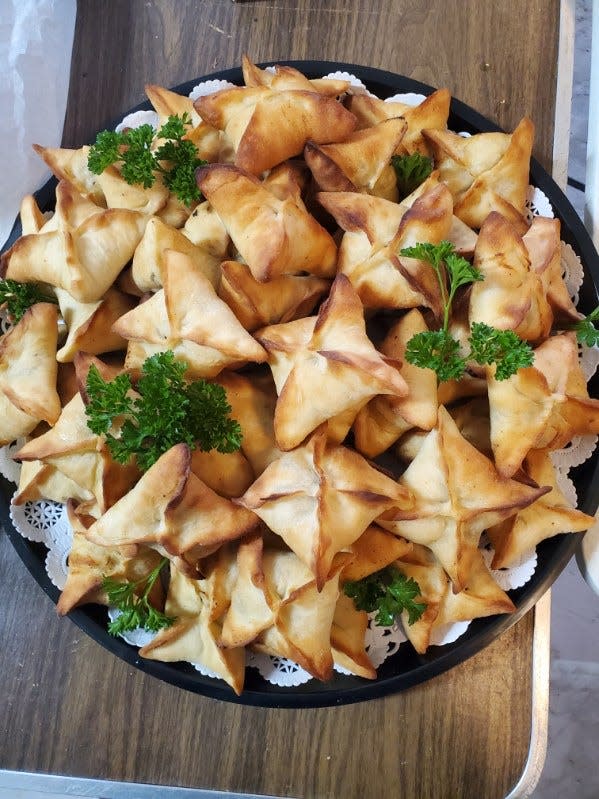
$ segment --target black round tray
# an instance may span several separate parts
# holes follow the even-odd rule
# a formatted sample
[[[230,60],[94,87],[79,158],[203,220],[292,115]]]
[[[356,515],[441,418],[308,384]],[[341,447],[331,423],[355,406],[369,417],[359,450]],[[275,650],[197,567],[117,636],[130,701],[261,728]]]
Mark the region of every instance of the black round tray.
[[[142,671],[185,689],[214,698],[250,705],[297,708],[341,705],[380,697],[421,683],[457,665],[481,650],[520,619],[552,584],[574,553],[579,539],[579,535],[560,535],[542,542],[537,548],[538,565],[532,578],[524,587],[508,592],[516,607],[516,613],[474,620],[457,642],[440,647],[430,647],[424,655],[418,655],[408,642],[378,668],[376,681],[369,681],[335,672],[333,679],[325,684],[315,680],[296,687],[279,687],[264,680],[254,668],[247,668],[244,691],[238,698],[223,681],[203,676],[187,663],[164,663],[141,659],[136,649],[120,639],[108,636],[106,609],[95,604],[76,609],[68,615],[81,629],[108,650]],[[599,288],[599,257],[585,228],[566,197],[540,164],[533,159],[531,165],[531,183],[545,193],[562,225],[562,240],[571,245],[582,261],[585,271],[584,283],[580,291],[579,308],[587,313],[596,306]],[[409,78],[373,68],[350,64],[321,61],[281,61],[295,67],[312,79],[341,69],[361,79],[370,91],[383,99],[397,93],[415,92],[427,95],[434,91],[432,87]],[[34,578],[55,604],[60,592],[50,581],[45,570],[45,546],[24,540],[11,524],[8,509],[15,486],[2,479],[0,485],[3,500],[0,504],[0,518],[14,547]],[[594,515],[599,503],[599,458],[596,451],[586,463],[569,472],[577,487],[580,509]],[[449,121],[449,129],[471,133],[501,130],[498,126],[458,100],[452,100]],[[175,91],[187,95],[198,82],[213,79],[224,79],[241,85],[242,73],[238,67],[206,75],[175,87]],[[42,210],[53,209],[56,180],[51,178],[35,195]],[[18,220],[7,243],[6,248],[21,234]],[[590,383],[590,393],[596,395],[599,380],[596,376]],[[148,101],[135,106],[131,111],[152,109]]]

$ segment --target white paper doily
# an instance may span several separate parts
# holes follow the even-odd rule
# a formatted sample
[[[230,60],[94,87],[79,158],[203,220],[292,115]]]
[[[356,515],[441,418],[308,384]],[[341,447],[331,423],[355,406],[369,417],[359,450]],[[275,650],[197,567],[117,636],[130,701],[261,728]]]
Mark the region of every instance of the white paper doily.
[[[528,222],[531,223],[534,216],[540,216],[554,218],[554,212],[549,200],[542,190],[536,187],[529,186],[526,201],[526,214]]]
[[[384,101],[389,103],[394,102],[402,103],[406,105],[414,107],[422,103],[426,99],[425,95],[417,93],[399,93],[385,99]]]
[[[347,81],[350,83],[353,90],[353,93],[366,94],[373,97],[376,96],[371,93],[360,79],[350,73],[342,71],[336,71],[323,76],[324,79],[333,79]]]
[[[21,471],[21,465],[13,459],[14,454],[25,444],[25,438],[20,438],[11,444],[0,448],[0,474],[5,477],[8,481],[18,485]]]
[[[159,119],[158,114],[154,111],[144,110],[131,113],[125,116],[121,122],[115,128],[116,132],[121,132],[126,129],[135,128],[139,127],[144,124],[150,124],[154,129],[158,129]]]
[[[214,79],[216,80],[204,81],[194,86],[188,96],[194,101],[200,97],[208,95],[227,88],[234,88],[235,84],[225,80],[219,79]]]

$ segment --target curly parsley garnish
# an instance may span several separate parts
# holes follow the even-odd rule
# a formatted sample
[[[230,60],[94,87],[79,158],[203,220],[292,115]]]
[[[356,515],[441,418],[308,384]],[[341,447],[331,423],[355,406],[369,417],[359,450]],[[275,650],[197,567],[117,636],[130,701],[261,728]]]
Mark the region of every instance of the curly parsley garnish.
[[[531,366],[534,359],[534,354],[529,344],[525,342],[512,330],[500,330],[479,322],[474,322],[471,327],[471,333],[469,340],[471,350],[470,357],[481,365],[496,363],[495,380],[503,380],[508,378],[521,368]]]
[[[496,363],[495,380],[507,379],[519,369],[532,364],[534,354],[529,344],[523,341],[512,330],[502,331],[482,323],[473,322],[469,338],[470,352],[466,357],[460,353],[460,344],[449,334],[449,326],[451,307],[458,288],[484,279],[483,274],[464,258],[458,255],[450,242],[443,241],[437,245],[422,243],[401,250],[400,255],[426,261],[431,265],[436,275],[443,305],[443,324],[439,331],[425,331],[417,334],[410,339],[406,348],[406,360],[413,365],[434,370],[441,382],[459,378],[464,374],[468,359],[473,360],[482,365]]]
[[[396,617],[404,611],[408,612],[408,624],[412,625],[420,618],[426,609],[426,604],[414,601],[420,596],[420,588],[417,582],[412,578],[408,578],[404,575],[394,566],[389,566],[361,580],[346,582],[343,588],[345,594],[352,598],[357,609],[372,612],[376,611],[375,622],[378,626],[393,626]]]
[[[415,334],[407,343],[405,355],[408,362],[422,368],[429,368],[436,372],[438,379],[442,382],[454,379],[458,380],[463,375],[466,368],[466,359],[460,355],[460,343],[452,337],[447,330],[442,329],[438,331],[426,331]]]
[[[173,446],[184,441],[193,449],[197,446],[204,451],[232,452],[240,448],[241,440],[241,429],[237,421],[229,418],[230,409],[223,386],[202,380],[187,383],[183,377],[188,364],[176,361],[172,350],[149,357],[143,365],[141,377],[136,386],[137,397],[133,394],[130,375],[122,374],[110,381],[105,381],[94,364],[89,370],[86,385],[88,400],[86,410],[88,427],[95,433],[104,436],[113,457],[118,463],[127,463],[134,455],[140,468],[145,471]],[[117,436],[110,431],[115,420],[121,424]]]
[[[158,174],[162,176],[165,186],[182,202],[188,206],[202,198],[195,180],[195,169],[207,163],[198,157],[196,148],[192,141],[184,138],[187,128],[192,124],[189,115],[185,112],[182,116],[172,115],[156,134],[151,125],[147,124],[120,132],[110,131],[99,132],[88,154],[88,168],[95,174],[101,174],[108,166],[120,162],[122,177],[130,184],[137,184],[149,189],[153,185]]]
[[[56,296],[45,294],[36,283],[21,283],[17,281],[9,279],[0,280],[0,304],[5,306],[11,320],[16,323],[20,320],[28,309],[34,305],[41,302],[46,302],[57,304]]]
[[[128,581],[120,582],[106,577],[102,578],[102,588],[106,593],[109,604],[120,611],[119,616],[108,624],[108,633],[114,636],[140,628],[153,632],[172,625],[176,619],[166,615],[155,608],[149,602],[148,597],[162,569],[168,562],[168,558],[164,557],[148,575],[135,582]]]
[[[416,152],[409,155],[397,156],[392,157],[391,162],[396,174],[398,191],[401,199],[403,199],[409,195],[429,177],[432,172],[433,167],[433,163],[431,159]]]
[[[599,345],[599,329],[594,325],[599,319],[599,305],[592,312],[582,319],[577,322],[573,327],[579,342],[589,347],[593,347]]]

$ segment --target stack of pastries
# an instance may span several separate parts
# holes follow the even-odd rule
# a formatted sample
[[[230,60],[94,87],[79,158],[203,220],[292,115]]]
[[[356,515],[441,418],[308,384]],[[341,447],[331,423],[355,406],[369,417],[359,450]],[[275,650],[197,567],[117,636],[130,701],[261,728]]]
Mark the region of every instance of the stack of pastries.
[[[574,333],[562,331],[579,316],[562,279],[559,220],[525,215],[534,125],[525,118],[512,133],[482,133],[465,138],[447,130],[450,94],[440,89],[414,107],[378,99],[340,78],[310,80],[292,67],[262,70],[245,58],[243,85],[191,100],[157,86],[146,87],[161,124],[172,114],[188,113],[192,124],[187,134],[207,164],[196,173],[203,200],[186,207],[158,179],[150,189],[128,184],[114,164],[97,176],[88,169],[88,149],[36,148],[58,179],[54,213],[44,215],[30,196],[21,205],[22,236],[1,258],[3,278],[44,284],[59,303],[36,303],[0,341],[0,441],[27,437],[16,457],[23,465],[15,504],[46,498],[67,504],[74,533],[68,577],[57,608],[62,615],[82,603],[107,603],[102,579],[137,580],[168,556],[171,575],[164,593],[157,583],[151,600],[177,620],[140,650],[145,658],[200,663],[242,692],[246,648],[292,659],[319,680],[329,680],[335,663],[366,679],[377,675],[364,646],[367,617],[343,591],[344,583],[361,579],[391,564],[417,581],[426,611],[405,633],[419,653],[425,651],[439,625],[515,610],[512,601],[495,581],[478,548],[484,532],[494,547],[494,568],[508,567],[550,535],[587,529],[594,519],[571,507],[558,486],[550,454],[581,434],[599,432],[599,401],[589,398]],[[243,435],[240,450],[226,454],[175,445],[142,475],[135,463],[115,463],[104,439],[86,426],[86,377],[92,363],[106,380],[126,371],[135,379],[148,356],[168,350],[187,364],[189,379],[204,378],[221,384]],[[430,264],[401,254],[407,246],[447,241],[477,266],[485,279],[461,291],[452,323],[457,338],[475,321],[514,331],[534,347],[534,362],[506,380],[496,380],[493,367],[473,367],[459,380],[439,383],[433,371],[407,363],[404,350],[412,335],[438,326],[442,297]],[[391,157],[414,153],[430,156],[435,170],[410,196],[399,198]],[[383,455],[397,467],[393,473],[372,460]]]

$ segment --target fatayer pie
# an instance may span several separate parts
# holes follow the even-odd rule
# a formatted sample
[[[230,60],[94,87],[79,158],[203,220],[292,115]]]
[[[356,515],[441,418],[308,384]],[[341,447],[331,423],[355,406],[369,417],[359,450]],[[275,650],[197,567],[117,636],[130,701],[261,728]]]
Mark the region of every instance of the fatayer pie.
[[[339,247],[338,270],[350,280],[365,307],[371,309],[398,309],[424,306],[432,309],[436,316],[441,312],[441,300],[439,286],[430,265],[418,259],[401,256],[401,250],[422,241],[437,244],[449,235],[453,220],[451,194],[443,184],[437,184],[421,194],[414,193],[409,202],[397,206],[383,199],[343,192],[318,193],[319,202],[327,209],[346,232]]]
[[[533,268],[531,257],[524,239],[513,225],[499,213],[493,212],[487,216],[480,230],[474,253],[474,265],[482,274],[484,279],[473,284],[470,292],[469,323],[482,322],[502,330],[513,330],[522,339],[534,342],[546,339],[552,329],[553,315],[539,263],[538,269]]]
[[[254,278],[248,266],[237,261],[224,261],[221,265],[221,278],[218,290],[219,297],[225,301],[246,330],[252,331],[270,324],[284,323],[310,314],[320,300],[329,290],[330,282],[312,275],[282,275],[266,282],[262,283]]]
[[[23,236],[0,258],[2,277],[23,282],[39,281],[64,289],[80,302],[95,302],[102,297],[131,258],[143,234],[148,218],[142,213],[125,209],[98,209],[98,213],[88,217],[75,230],[59,230]]]
[[[356,448],[367,457],[375,457],[389,448],[408,430],[414,427],[424,430],[431,430],[436,425],[438,402],[436,373],[429,369],[422,369],[409,363],[405,358],[406,345],[412,337],[429,329],[419,309],[413,309],[392,326],[381,345],[380,349],[382,354],[402,364],[399,370],[408,387],[408,394],[403,398],[381,395],[376,396],[358,412],[353,427]]]
[[[505,477],[514,475],[531,449],[560,449],[570,442],[574,436],[599,433],[599,400],[589,398],[585,377],[578,360],[578,349],[575,333],[563,333],[549,338],[535,349],[533,365],[519,370],[506,381],[495,380],[493,367],[488,367],[488,392],[490,411],[491,443],[497,468]]]
[[[431,156],[430,146],[423,135],[423,130],[446,130],[451,98],[448,89],[439,89],[427,97],[420,103],[414,106],[408,105],[402,102],[391,100],[384,101],[366,94],[356,94],[351,96],[348,101],[348,108],[356,115],[360,129],[368,128],[386,119],[394,117],[402,117],[406,122],[406,131],[397,148],[398,155],[418,152],[426,156]]]
[[[269,465],[262,474],[236,503],[258,515],[272,531],[278,534],[314,574],[317,586],[322,589],[335,555],[358,539],[374,519],[386,510],[400,506],[408,514],[413,504],[411,491],[368,464],[364,458],[348,448],[327,444],[326,426],[317,431],[306,444],[287,453]]]
[[[493,568],[505,568],[515,563],[519,557],[531,551],[543,540],[561,533],[582,532],[590,528],[594,524],[595,518],[572,507],[558,486],[556,473],[548,451],[544,450],[531,450],[525,459],[524,470],[536,483],[550,486],[552,490],[530,506],[521,510],[514,516],[490,528],[487,532],[494,549]]]
[[[111,546],[138,543],[147,544],[177,562],[180,569],[193,574],[198,560],[214,551],[226,541],[237,539],[254,527],[258,522],[257,516],[252,512],[215,493],[191,471],[191,454],[187,445],[179,444],[167,451],[141,478],[134,488],[97,520],[86,532],[88,539],[94,543]]]
[[[307,211],[301,202],[291,197],[281,200],[268,190],[258,179],[236,167],[229,165],[220,164],[203,167],[197,171],[198,186],[219,215],[240,255],[248,265],[254,277],[263,282],[283,274],[306,272],[322,277],[332,277],[335,271],[337,250],[333,238]]]
[[[186,576],[172,565],[169,587],[165,605],[165,613],[176,620],[173,625],[160,631],[152,641],[140,649],[140,655],[146,658],[169,662],[186,661],[201,664],[226,681],[238,695],[242,692],[245,668],[245,656],[243,648],[224,648],[219,643],[221,627],[217,620],[211,619],[209,581]]]
[[[160,289],[148,299],[120,318],[114,323],[112,330],[128,341],[125,369],[134,373],[138,372],[147,358],[159,352],[167,350],[173,351],[177,360],[185,361],[188,365],[189,375],[193,377],[214,377],[226,367],[243,362],[248,357],[243,355],[229,355],[214,347],[183,338],[172,330],[164,288]],[[171,315],[175,320],[175,325],[185,320],[185,307],[180,309],[180,316],[171,299]],[[245,336],[249,334],[239,325]],[[222,303],[227,312],[228,306]]]
[[[423,546],[415,544],[412,550],[403,557],[397,560],[395,565],[405,576],[415,580],[420,587],[420,599],[426,606],[424,613],[414,624],[409,626],[406,611],[401,614],[407,636],[418,653],[424,654],[431,642],[431,637],[436,629],[453,623],[500,613],[511,613],[515,609],[511,600],[494,579],[487,567],[479,550],[472,558],[467,585],[459,592],[455,593],[443,568],[430,550]]]
[[[372,397],[377,394],[406,395],[407,387],[395,365],[377,351],[366,334],[363,307],[349,280],[343,275],[339,275],[334,282],[328,299],[321,307],[310,338],[306,341],[304,326],[294,322],[262,329],[256,333],[257,340],[266,348],[277,386],[278,396],[274,420],[275,435],[280,448],[288,451],[299,444],[322,423],[347,411],[355,412]],[[304,401],[309,396],[310,402]]]
[[[415,497],[415,506],[405,509],[396,507],[383,513],[376,521],[380,526],[415,543],[427,546],[434,554],[448,575],[456,592],[463,590],[468,583],[472,562],[477,553],[481,533],[488,527],[514,515],[518,510],[529,505],[551,489],[547,486],[533,487],[502,476],[491,461],[463,438],[447,411],[440,406],[437,426],[427,435],[418,453],[399,481]]]
[[[524,117],[512,134],[496,132],[476,134],[470,137],[463,137],[449,131],[437,130],[424,130],[423,134],[432,151],[436,166],[439,170],[441,179],[447,184],[455,200],[454,213],[471,228],[479,229],[490,212],[497,211],[519,227],[523,233],[527,227],[524,218],[525,205],[534,132],[534,126],[530,119]]]
[[[259,175],[286,160],[301,154],[307,141],[313,141],[320,144],[343,141],[353,132],[357,123],[356,117],[334,98],[328,97],[316,91],[294,90],[278,91],[264,86],[224,89],[214,94],[198,98],[195,103],[195,108],[203,119],[211,125],[225,132],[233,144],[235,165],[253,175]],[[276,137],[271,136],[274,127],[277,131]]]
[[[312,141],[308,141],[304,150],[304,157],[319,188],[324,191],[364,191],[372,194],[383,171],[388,165],[406,130],[407,124],[403,118],[399,118],[385,120],[372,127],[352,133],[344,142],[333,144],[317,144]]]
[[[27,310],[20,322],[0,340],[0,443],[10,443],[20,436],[29,435],[41,420],[53,425],[57,420],[61,411],[60,399],[56,390],[57,372],[56,352],[58,331],[56,306],[48,303],[38,303]]]

